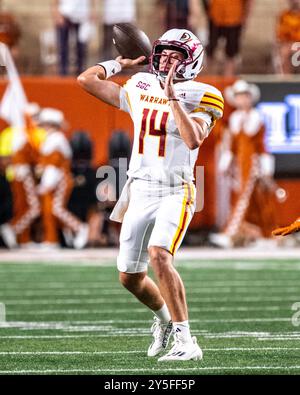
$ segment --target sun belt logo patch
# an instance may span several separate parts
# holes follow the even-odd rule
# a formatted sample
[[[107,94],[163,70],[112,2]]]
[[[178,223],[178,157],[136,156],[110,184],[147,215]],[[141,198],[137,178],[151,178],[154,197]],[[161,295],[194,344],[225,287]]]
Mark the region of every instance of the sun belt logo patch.
[[[180,41],[185,41],[183,42],[190,40],[191,38],[190,34],[186,32],[184,32],[180,39]]]

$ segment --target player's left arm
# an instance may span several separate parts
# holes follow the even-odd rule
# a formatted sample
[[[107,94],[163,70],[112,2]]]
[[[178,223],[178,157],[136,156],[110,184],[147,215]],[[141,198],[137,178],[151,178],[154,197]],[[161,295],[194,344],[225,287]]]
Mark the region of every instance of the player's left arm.
[[[175,96],[173,81],[173,76],[177,63],[175,61],[169,71],[168,75],[166,79],[164,89],[165,93],[169,100],[170,106],[177,126],[180,134],[189,149],[193,150],[199,147],[203,142],[209,132],[209,126],[202,118],[194,119],[190,117],[183,107],[180,102]]]

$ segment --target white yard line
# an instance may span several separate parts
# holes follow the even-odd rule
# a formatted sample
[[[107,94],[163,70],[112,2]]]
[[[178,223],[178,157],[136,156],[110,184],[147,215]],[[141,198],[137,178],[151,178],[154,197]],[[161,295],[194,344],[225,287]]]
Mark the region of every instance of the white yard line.
[[[82,305],[89,304],[95,304],[99,305],[104,304],[127,304],[125,305],[131,304],[140,305],[135,299],[119,299],[109,300],[104,298],[98,299],[60,299],[52,300],[52,298],[47,299],[31,300],[27,300],[20,297],[20,299],[14,299],[10,300],[5,298],[5,303],[7,306],[22,305],[34,306],[35,305],[67,305],[78,304]]]
[[[110,289],[118,289],[122,288],[117,279],[115,280],[112,279],[104,281],[88,281],[83,278],[82,280],[74,280],[68,279],[68,281],[47,281],[44,279],[38,283],[35,281],[29,281],[25,279],[24,281],[6,280],[0,281],[0,287],[3,290],[19,289],[24,286],[26,290],[37,289],[37,285],[42,289],[46,287],[58,289],[67,287],[74,286],[74,289],[89,288],[94,288],[99,289],[103,287]],[[299,287],[299,280],[274,280],[264,281],[262,280],[258,281],[249,279],[245,280],[238,280],[234,281],[228,280],[219,281],[211,280],[207,280],[205,277],[191,280],[186,280],[183,275],[184,283],[189,286],[197,285],[203,289],[224,288],[232,287],[233,288],[256,288],[267,287],[273,289],[279,288],[285,289],[288,287]],[[3,287],[2,283],[6,285],[9,283],[9,287]],[[32,288],[28,286],[32,284]],[[210,287],[207,287],[208,283]]]
[[[0,297],[4,297],[6,295],[14,295],[10,292],[14,291],[16,295],[23,295],[27,292],[30,292],[43,295],[46,291],[55,293],[62,290],[80,294],[81,291],[89,291],[94,290],[98,296],[109,295],[124,295],[128,296],[122,288],[101,286],[91,287],[83,283],[77,287],[70,287],[70,283],[63,286],[57,286],[53,287],[46,283],[44,287],[16,287],[2,288],[0,292]],[[239,294],[258,294],[256,293],[265,294],[287,294],[299,292],[299,285],[294,287],[291,286],[281,287],[264,286],[259,288],[250,286],[234,287],[236,286],[212,287],[214,286],[207,287],[203,287],[200,282],[192,286],[185,283],[187,292],[192,289],[193,294],[211,294],[216,293],[227,294],[229,293],[234,295]]]
[[[87,356],[96,355],[118,354],[146,354],[146,351],[142,351],[139,350],[135,351],[90,351],[92,352],[86,351],[31,351],[18,352],[10,351],[0,352],[0,356],[18,355],[23,356],[31,356],[38,355],[36,356],[45,355],[54,356],[58,355],[58,356],[62,355],[66,356],[71,355],[69,356],[76,355],[89,355]]]
[[[44,310],[38,311],[40,310],[34,311],[14,310],[10,311],[7,315],[14,315],[18,314],[27,315],[48,315],[57,314],[70,315],[75,314],[73,315],[80,314],[78,315],[99,314],[112,314],[112,310],[110,309],[106,309],[106,310],[99,308],[98,310],[82,309],[59,310]],[[128,316],[128,309],[113,309],[113,314],[127,314]],[[130,309],[130,312],[135,313],[148,313],[148,311],[144,308],[140,308],[138,309]]]
[[[105,337],[120,336],[124,336],[124,333],[119,332],[121,333],[113,334],[89,334],[91,333],[84,335],[66,335],[68,334],[62,335],[34,335],[36,336],[28,335],[10,335],[0,336],[0,339],[7,339],[24,340],[39,339],[43,340],[43,339],[47,340],[56,339],[67,339],[88,338],[100,338]],[[148,328],[148,333],[146,333],[126,334],[126,336],[132,337],[137,336],[151,336],[149,329]]]
[[[0,323],[0,329],[7,328],[38,329],[42,330],[42,329],[46,330],[50,329],[55,330],[84,331],[89,331],[102,330],[103,332],[104,327],[97,327],[97,324],[104,325],[112,324],[141,323],[145,323],[148,321],[144,320],[101,320],[97,321],[76,321],[68,322],[64,321],[60,322],[10,322]],[[291,317],[269,318],[259,318],[252,318],[216,319],[191,319],[190,322],[193,323],[243,323],[255,322],[259,323],[268,322],[291,322]],[[123,333],[126,328],[122,329]],[[82,326],[75,326],[80,325]]]
[[[190,259],[204,260],[211,259],[217,260],[232,259],[294,259],[298,259],[300,255],[300,248],[286,248],[282,247],[274,248],[264,248],[257,250],[246,248],[238,248],[225,250],[219,249],[209,248],[181,247],[176,256],[176,260],[180,261]],[[76,251],[72,249],[65,249],[57,250],[51,257],[51,264],[60,263],[64,260],[68,264],[86,264],[95,266],[108,264],[103,260],[110,260],[115,262],[119,250],[115,248],[102,248],[100,249],[85,249],[80,251]],[[20,251],[16,250],[1,250],[1,262],[14,262],[19,261],[32,263],[33,262],[45,262],[49,263],[49,252],[38,249],[24,250]],[[112,266],[112,261],[108,263]]]
[[[281,302],[283,303],[294,302],[300,299],[299,294],[294,295],[270,296],[264,297],[260,296],[238,297],[236,295],[227,298],[221,297],[201,297],[201,299],[188,296],[188,303],[197,303],[216,302],[221,304],[232,303],[257,302]],[[64,300],[66,304],[99,304],[103,303],[108,304],[137,304],[138,302],[131,297],[126,300],[126,294],[123,299],[117,298],[107,298],[69,299],[70,298],[54,300],[52,299],[58,296],[64,296],[60,293],[59,295],[42,295],[43,296],[49,296],[49,299],[33,299],[34,304],[38,305],[40,300],[42,304],[50,305],[51,304],[64,304]],[[18,297],[21,299],[14,299],[12,304],[18,305],[20,300],[21,304],[30,305],[31,300],[26,300],[25,296],[29,297],[31,296],[35,298],[40,295],[34,293],[25,295],[22,291],[22,295],[9,295],[9,297]],[[5,300],[5,304],[10,304],[10,302],[7,295],[3,296],[0,296],[0,299]],[[65,296],[72,296],[68,291]],[[92,294],[88,294],[88,296],[92,296]]]
[[[63,306],[67,305],[78,304],[82,305],[95,304],[99,305],[98,310],[92,310],[88,309],[84,310],[80,309],[76,310],[76,312],[86,314],[89,312],[94,313],[111,312],[111,309],[103,309],[103,305],[102,307],[101,304],[108,304],[104,299],[100,302],[96,301],[70,300],[66,301],[60,300],[62,301],[41,300],[29,301],[23,300],[17,301],[6,301],[6,306],[18,306],[23,305],[34,306],[45,305],[49,306],[54,305],[59,305]],[[245,305],[233,305],[229,306],[213,307],[207,308],[189,307],[189,312],[203,312],[236,311],[274,311],[291,309],[290,305],[286,306],[262,306],[256,307]],[[141,309],[135,309],[131,307],[129,312],[146,312],[145,308]],[[128,303],[138,306],[140,305],[134,300],[130,302],[124,301],[122,303],[128,305]],[[54,310],[44,310],[37,314],[51,314]],[[119,311],[122,313],[124,311],[128,312],[128,306],[126,310],[119,309],[117,310],[113,310],[114,314]],[[19,313],[19,311],[12,310],[10,314],[15,314]],[[189,304],[195,303],[199,303],[199,300],[193,301],[192,303],[189,299]],[[33,311],[28,312],[31,313],[35,313],[34,309]],[[25,311],[21,311],[22,315]],[[110,302],[113,303],[120,304],[115,302]],[[60,312],[62,310],[55,310]]]
[[[159,368],[154,368],[126,369],[62,369],[41,369],[33,370],[35,369],[21,370],[0,370],[0,374],[24,374],[28,373],[37,374],[62,373],[115,373],[130,372],[134,373],[143,372],[160,372],[183,372],[192,371],[196,372],[205,371],[217,371],[236,370],[240,371],[247,370],[285,370],[283,371],[292,370],[300,370],[300,365],[284,366],[225,366],[197,367],[191,368],[187,367],[179,368],[165,368],[162,366]]]
[[[150,336],[149,328],[147,333],[126,333],[126,331],[123,332],[119,329],[118,333],[104,334],[92,334],[90,333],[82,335],[81,334],[71,335],[66,334],[62,335],[6,335],[0,336],[0,339],[28,340],[46,340],[67,339],[96,338],[122,336],[126,335],[128,337],[143,337]],[[254,338],[258,340],[265,341],[284,341],[289,340],[296,341],[300,340],[300,335],[294,336],[291,331],[290,336],[286,335],[284,336],[268,335],[268,337],[262,337],[258,334],[250,334],[225,336],[218,336],[218,334],[206,334],[200,331],[195,330],[197,331],[193,331],[193,335],[202,336],[205,338],[210,339],[227,338],[231,339],[236,338]],[[291,347],[290,349],[292,350],[295,348]],[[147,330],[144,328],[145,332]]]
[[[7,312],[7,316],[14,315],[50,315],[54,314],[73,315],[87,315],[92,314],[90,315],[112,314],[112,310],[99,307],[100,308],[95,310],[91,309],[58,309],[36,310],[10,310]],[[234,306],[229,308],[228,307],[204,308],[190,307],[189,312],[203,313],[206,312],[211,313],[228,311],[229,312],[233,312],[237,311],[241,312],[254,311],[276,311],[281,310],[288,311],[292,310],[290,306],[282,308],[278,306],[254,307],[250,307],[246,306],[242,307]],[[149,312],[144,308],[130,308],[130,314],[146,314]],[[128,314],[128,308],[123,309],[113,309],[113,314]]]
[[[277,341],[275,342],[280,341],[298,341],[299,343],[300,337],[300,336],[296,337],[287,337],[279,338],[275,337],[263,338],[259,338],[256,340],[263,341],[274,341],[272,342]]]
[[[83,287],[66,289],[66,287],[59,289],[55,288],[49,289],[28,289],[24,290],[19,288],[19,293],[9,293],[13,290],[16,291],[17,289],[10,288],[5,291],[3,289],[0,293],[0,298],[7,296],[15,296],[19,295],[27,296],[32,295],[32,296],[36,295],[37,296],[50,295],[49,290],[53,292],[52,296],[60,296],[65,295],[67,296],[71,294],[80,295],[93,295],[89,289]],[[214,289],[210,287],[208,288],[199,287],[198,289],[193,288],[192,293],[195,294],[212,294],[216,293],[221,294],[228,294],[237,295],[252,294],[252,293],[256,294],[259,292],[250,287],[249,289],[244,288],[230,288]],[[284,290],[273,289],[269,287],[264,290],[263,294],[266,294],[267,297],[269,293],[278,295],[284,295],[299,292],[299,287],[289,287]],[[101,296],[123,295],[128,296],[124,289],[111,289],[107,290],[99,287],[96,291],[97,295]],[[187,289],[187,293],[189,293],[189,289]]]
[[[146,354],[145,350],[128,350],[124,351],[1,351],[0,356],[7,356],[11,355],[22,356],[35,356],[47,355],[51,356],[62,355],[66,356],[79,355],[85,355],[90,356],[95,355],[134,354]],[[218,348],[203,348],[202,350],[206,352],[219,352],[242,351],[299,351],[300,348],[290,347],[228,347],[224,348],[220,347]]]

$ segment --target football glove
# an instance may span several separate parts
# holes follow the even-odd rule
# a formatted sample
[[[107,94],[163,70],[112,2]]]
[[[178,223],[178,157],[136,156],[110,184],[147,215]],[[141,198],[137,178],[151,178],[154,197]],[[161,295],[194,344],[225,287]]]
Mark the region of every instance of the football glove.
[[[285,236],[290,234],[295,233],[300,231],[300,217],[290,225],[285,227],[278,228],[274,230],[273,229],[272,235],[277,236],[282,235],[280,236]]]

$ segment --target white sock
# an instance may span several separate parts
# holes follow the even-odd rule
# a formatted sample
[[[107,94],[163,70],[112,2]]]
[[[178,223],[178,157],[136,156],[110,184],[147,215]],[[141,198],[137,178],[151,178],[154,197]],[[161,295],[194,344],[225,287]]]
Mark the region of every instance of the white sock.
[[[164,304],[161,309],[157,310],[158,311],[153,311],[153,312],[159,320],[163,323],[168,323],[171,319],[171,317],[168,309],[166,304]]]
[[[192,340],[191,334],[190,331],[189,323],[188,321],[184,321],[182,322],[173,322],[173,327],[174,333],[176,333],[180,335],[180,336],[184,341],[185,342],[191,342]]]

